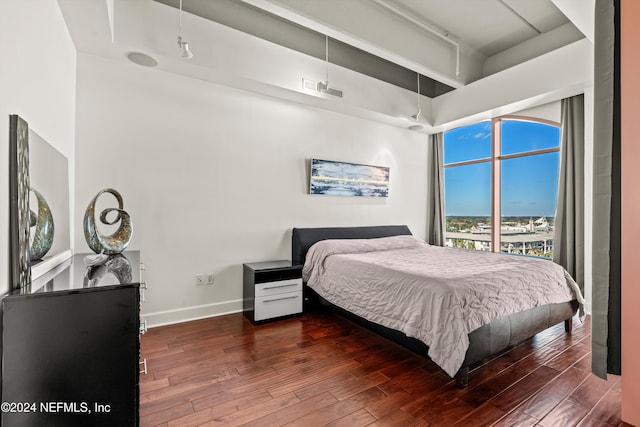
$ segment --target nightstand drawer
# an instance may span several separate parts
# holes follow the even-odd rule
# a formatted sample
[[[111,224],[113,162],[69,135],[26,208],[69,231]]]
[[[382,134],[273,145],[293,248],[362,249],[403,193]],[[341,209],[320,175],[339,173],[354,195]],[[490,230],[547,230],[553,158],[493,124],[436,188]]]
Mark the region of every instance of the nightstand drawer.
[[[282,293],[275,295],[260,297],[255,299],[255,321],[258,321],[283,316],[294,314],[302,312],[302,306],[303,300],[301,291],[297,291],[295,292]]]
[[[302,290],[302,281],[301,277],[296,279],[293,279],[277,281],[273,282],[261,283],[255,285],[255,298],[279,294],[293,292],[298,292]]]

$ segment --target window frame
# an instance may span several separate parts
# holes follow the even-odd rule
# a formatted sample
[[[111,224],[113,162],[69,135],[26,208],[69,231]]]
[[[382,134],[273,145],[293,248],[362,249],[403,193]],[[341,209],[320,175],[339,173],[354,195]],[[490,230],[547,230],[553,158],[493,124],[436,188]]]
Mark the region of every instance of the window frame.
[[[501,162],[505,160],[555,152],[560,152],[561,139],[556,147],[532,150],[502,155],[501,153],[502,145],[501,125],[503,121],[524,121],[549,125],[560,128],[561,123],[554,121],[535,117],[516,115],[503,115],[491,119],[491,156],[477,159],[455,162],[443,165],[446,168],[476,164],[489,162],[491,166],[491,206],[490,211],[491,229],[490,252],[501,253],[501,174]]]

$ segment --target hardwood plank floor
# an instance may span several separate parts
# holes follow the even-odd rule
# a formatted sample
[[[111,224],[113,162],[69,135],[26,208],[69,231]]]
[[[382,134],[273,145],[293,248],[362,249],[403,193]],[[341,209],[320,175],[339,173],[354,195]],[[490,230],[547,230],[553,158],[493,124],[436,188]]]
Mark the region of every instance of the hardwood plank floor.
[[[472,370],[467,389],[458,389],[453,381],[432,362],[380,337],[333,313],[309,309],[304,316],[253,326],[241,313],[151,329],[141,339],[142,356],[147,358],[148,374],[140,376],[140,413],[142,426],[212,426],[225,425],[276,426],[453,426],[620,426],[620,378],[612,375],[607,382],[590,373],[590,321],[574,320],[572,334],[566,334],[561,323]]]

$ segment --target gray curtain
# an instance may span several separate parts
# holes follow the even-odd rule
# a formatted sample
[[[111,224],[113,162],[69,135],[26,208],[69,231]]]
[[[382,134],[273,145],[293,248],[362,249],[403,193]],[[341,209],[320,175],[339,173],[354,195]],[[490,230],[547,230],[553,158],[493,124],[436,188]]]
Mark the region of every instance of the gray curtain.
[[[620,255],[620,162],[619,57],[619,0],[596,0],[595,12],[594,93],[594,143],[593,190],[593,231],[592,354],[592,372],[605,379],[608,373],[621,374],[621,341],[620,274],[621,264]]]
[[[555,221],[553,260],[564,267],[576,281],[584,295],[584,147],[584,94],[561,100],[561,156],[557,209]]]
[[[428,183],[427,206],[427,243],[434,245],[443,246],[445,239],[444,235],[445,229],[444,202],[444,183],[443,132],[429,135],[428,150]]]

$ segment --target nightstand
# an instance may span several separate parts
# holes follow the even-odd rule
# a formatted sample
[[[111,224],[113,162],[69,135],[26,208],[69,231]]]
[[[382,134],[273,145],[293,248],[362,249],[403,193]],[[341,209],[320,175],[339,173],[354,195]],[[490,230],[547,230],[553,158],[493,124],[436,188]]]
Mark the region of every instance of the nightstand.
[[[302,265],[294,265],[288,260],[247,263],[243,264],[243,311],[246,317],[253,323],[267,321],[286,316],[301,314],[303,310],[302,271]]]

